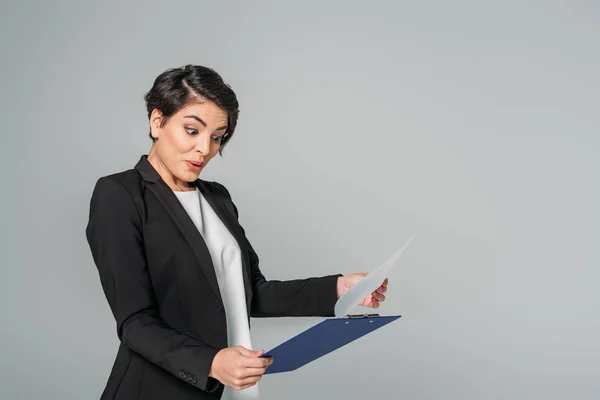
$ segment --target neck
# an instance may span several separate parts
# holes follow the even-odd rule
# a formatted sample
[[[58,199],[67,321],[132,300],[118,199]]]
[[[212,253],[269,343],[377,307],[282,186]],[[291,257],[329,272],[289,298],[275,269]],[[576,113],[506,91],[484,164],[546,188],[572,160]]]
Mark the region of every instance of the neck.
[[[178,191],[187,191],[195,187],[191,183],[181,180],[175,177],[168,169],[158,156],[154,145],[152,145],[147,157],[148,162],[151,164],[161,177],[164,182],[173,190]]]

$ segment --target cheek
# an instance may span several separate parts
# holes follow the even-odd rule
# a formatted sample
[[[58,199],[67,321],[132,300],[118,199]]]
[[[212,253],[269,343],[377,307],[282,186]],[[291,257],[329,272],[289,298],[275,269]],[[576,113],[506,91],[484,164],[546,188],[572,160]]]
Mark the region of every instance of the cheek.
[[[170,129],[167,133],[168,140],[172,151],[176,153],[186,153],[190,151],[190,149],[194,147],[194,144],[191,136],[184,131],[183,132],[176,129]]]

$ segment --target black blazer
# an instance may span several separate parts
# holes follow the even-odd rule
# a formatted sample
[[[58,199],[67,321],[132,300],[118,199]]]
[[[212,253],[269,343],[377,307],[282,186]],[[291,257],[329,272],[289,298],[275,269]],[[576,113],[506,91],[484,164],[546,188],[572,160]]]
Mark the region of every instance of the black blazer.
[[[173,192],[143,155],[135,168],[100,178],[95,185],[91,199],[86,235],[105,295],[116,321],[116,330],[121,343],[101,399],[160,399],[179,400],[220,399],[224,386],[219,382],[207,376],[214,357],[219,350],[228,347],[225,311],[210,254],[201,235]],[[259,260],[238,220],[238,211],[225,187],[219,183],[197,179],[195,184],[238,242],[242,252],[244,282],[249,317],[302,316],[331,316],[337,299],[336,290],[337,275],[285,281],[267,280],[259,270]]]

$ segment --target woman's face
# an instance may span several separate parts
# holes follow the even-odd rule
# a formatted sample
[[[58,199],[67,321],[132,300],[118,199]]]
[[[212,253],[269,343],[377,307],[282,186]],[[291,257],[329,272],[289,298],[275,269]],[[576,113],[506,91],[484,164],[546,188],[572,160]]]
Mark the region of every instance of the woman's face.
[[[228,123],[227,113],[211,101],[205,100],[201,102],[195,102],[183,108],[173,115],[161,126],[162,114],[157,110],[153,111],[150,118],[150,124],[152,135],[156,139],[148,156],[148,160],[159,173],[165,182],[175,190],[182,189],[191,186],[187,183],[195,181],[211,159],[217,154]]]

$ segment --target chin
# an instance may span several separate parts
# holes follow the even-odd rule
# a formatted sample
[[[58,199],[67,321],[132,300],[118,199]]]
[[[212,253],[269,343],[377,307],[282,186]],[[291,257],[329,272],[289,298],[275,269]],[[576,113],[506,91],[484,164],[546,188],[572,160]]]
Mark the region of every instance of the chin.
[[[192,182],[198,179],[200,172],[196,173],[191,172],[193,173],[188,172],[185,177],[188,182]]]

